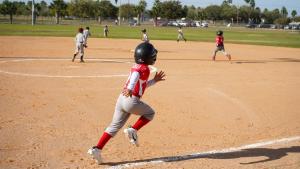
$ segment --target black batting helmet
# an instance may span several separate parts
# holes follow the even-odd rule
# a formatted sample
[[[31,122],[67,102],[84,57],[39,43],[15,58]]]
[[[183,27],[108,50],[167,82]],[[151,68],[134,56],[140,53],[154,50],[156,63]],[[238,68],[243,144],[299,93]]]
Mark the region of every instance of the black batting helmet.
[[[223,35],[223,31],[219,30],[219,32],[218,30],[216,34],[219,36]]]
[[[151,43],[147,42],[143,42],[136,47],[134,55],[135,61],[138,64],[142,64],[153,65],[155,63],[157,54],[158,52]]]

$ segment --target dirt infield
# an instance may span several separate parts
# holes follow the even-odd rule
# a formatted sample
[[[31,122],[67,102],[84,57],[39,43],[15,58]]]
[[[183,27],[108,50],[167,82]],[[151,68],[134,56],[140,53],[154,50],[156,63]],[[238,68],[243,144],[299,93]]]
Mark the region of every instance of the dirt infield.
[[[155,66],[158,70],[164,70],[168,79],[148,89],[143,99],[157,111],[154,120],[139,131],[140,147],[132,147],[121,132],[107,144],[102,153],[105,163],[99,166],[87,156],[87,149],[96,144],[105,127],[110,123],[116,100],[126,80],[133,61],[133,49],[141,41],[135,40],[98,39],[90,38],[86,50],[85,63],[71,62],[74,46],[74,38],[36,37],[2,37],[0,43],[0,168],[15,169],[61,168],[61,169],[118,167],[123,168],[226,168],[234,169],[243,168],[300,168],[300,54],[300,49],[244,45],[225,44],[226,50],[232,54],[233,61],[229,63],[222,54],[218,53],[216,62],[212,62],[210,58],[214,49],[214,43],[163,41],[151,41],[159,51],[158,60]],[[235,151],[221,151],[223,150],[266,141],[273,141],[272,144],[245,148]],[[132,115],[126,125],[132,124],[138,117]],[[293,141],[278,141],[278,139],[296,137]],[[195,152],[201,154],[192,156]],[[203,153],[215,150],[211,153]]]

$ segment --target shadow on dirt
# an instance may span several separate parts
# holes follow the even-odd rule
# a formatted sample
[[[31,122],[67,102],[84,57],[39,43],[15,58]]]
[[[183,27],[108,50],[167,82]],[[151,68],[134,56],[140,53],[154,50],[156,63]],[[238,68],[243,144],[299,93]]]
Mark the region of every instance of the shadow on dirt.
[[[179,156],[168,156],[164,157],[152,158],[147,159],[130,161],[114,162],[103,163],[103,165],[108,165],[112,166],[125,164],[127,165],[141,163],[150,163],[169,162],[173,162],[189,160],[196,159],[202,159],[206,158],[213,159],[234,159],[246,157],[248,158],[255,157],[266,157],[267,159],[245,163],[241,163],[239,164],[245,165],[250,164],[261,163],[269,161],[277,160],[283,157],[288,155],[288,153],[300,153],[300,146],[291,146],[293,147],[285,148],[280,148],[276,149],[268,148],[260,148],[244,149],[239,151],[233,152],[211,153],[207,153],[195,154]]]

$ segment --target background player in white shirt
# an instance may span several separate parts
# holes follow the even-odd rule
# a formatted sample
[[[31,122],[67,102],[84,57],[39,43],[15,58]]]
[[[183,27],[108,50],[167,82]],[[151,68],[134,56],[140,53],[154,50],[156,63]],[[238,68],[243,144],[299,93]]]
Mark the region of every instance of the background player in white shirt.
[[[149,76],[150,72],[148,65],[153,65],[156,60],[157,50],[153,46],[153,45],[147,42],[144,42],[136,47],[134,56],[136,64],[132,68],[129,76],[121,94],[120,94],[116,104],[114,115],[111,123],[106,129],[99,140],[97,145],[89,149],[88,152],[98,163],[98,164],[102,163],[101,152],[106,143],[123,127],[128,119],[132,114],[139,115],[140,117],[132,127],[129,127],[124,130],[125,135],[129,138],[130,143],[134,145],[138,146],[138,142],[137,131],[153,119],[155,113],[153,109],[147,104],[140,100],[147,87],[151,86],[160,81],[164,80],[165,75],[163,71],[157,72],[152,80],[148,81]]]
[[[84,47],[88,48],[87,47],[87,40],[89,36],[91,36],[90,30],[89,29],[91,28],[87,27],[86,28],[83,32],[83,33],[85,40]]]
[[[142,32],[142,36],[141,40],[145,42],[149,42],[149,40],[148,36],[146,32],[146,29],[144,29],[140,32]]]
[[[104,32],[104,37],[107,38],[108,36],[108,34],[109,30],[107,25],[105,25],[103,30]]]
[[[75,38],[75,52],[73,56],[72,62],[74,62],[75,59],[78,53],[80,56],[80,62],[84,62],[83,58],[84,56],[84,49],[85,39],[83,33],[83,28],[79,28],[78,31],[78,32]]]
[[[183,33],[181,26],[179,26],[178,33],[177,42],[181,41],[179,40],[184,40],[186,42],[187,41],[184,36]]]

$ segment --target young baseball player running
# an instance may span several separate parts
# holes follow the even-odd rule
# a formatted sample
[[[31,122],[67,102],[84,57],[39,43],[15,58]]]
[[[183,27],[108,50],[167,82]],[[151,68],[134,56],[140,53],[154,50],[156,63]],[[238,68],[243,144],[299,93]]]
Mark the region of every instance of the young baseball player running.
[[[216,34],[217,34],[216,39],[216,47],[213,54],[212,59],[214,62],[215,60],[216,54],[218,51],[222,51],[225,56],[229,59],[230,62],[231,58],[231,55],[225,52],[224,43],[223,31],[219,30]]]
[[[148,36],[146,32],[146,29],[144,29],[140,32],[142,32],[142,36],[141,40],[145,42],[149,42],[149,40]]]
[[[136,64],[132,68],[126,83],[121,94],[119,96],[115,108],[115,110],[111,124],[108,126],[102,135],[97,145],[89,149],[88,152],[99,164],[102,162],[101,153],[102,150],[105,145],[111,138],[115,136],[118,131],[122,128],[130,116],[132,114],[139,115],[140,117],[133,126],[124,129],[125,136],[129,138],[130,143],[138,147],[138,140],[137,131],[153,119],[155,113],[153,109],[147,104],[140,100],[145,91],[147,87],[151,86],[160,81],[164,81],[165,74],[163,71],[157,72],[152,80],[148,80],[150,74],[150,70],[148,65],[152,65],[156,62],[157,50],[153,46],[153,45],[147,42],[143,42],[136,47],[134,56]]]
[[[87,27],[86,28],[83,32],[84,38],[85,38],[85,42],[84,47],[87,48],[87,40],[90,35],[91,37],[91,34],[89,30],[91,28]]]
[[[83,28],[79,28],[78,31],[78,32],[75,38],[76,47],[75,48],[75,52],[73,56],[72,62],[74,62],[75,59],[78,53],[80,56],[80,60],[81,58],[80,62],[84,62],[83,58],[84,54],[84,49],[85,39],[83,33]]]
[[[179,40],[184,40],[186,42],[187,41],[184,36],[183,33],[181,26],[179,26],[178,33],[177,42],[181,41]]]

